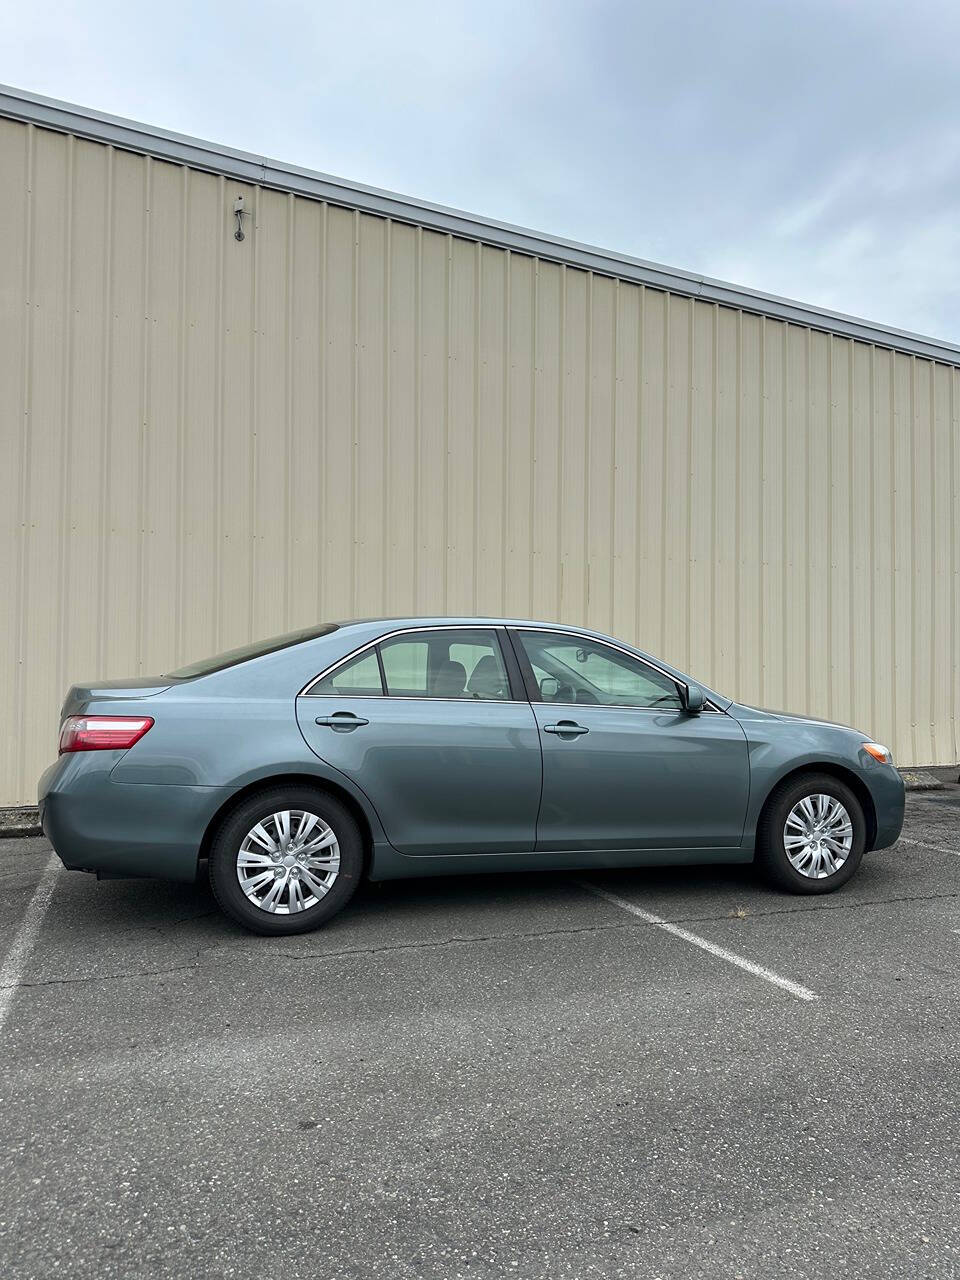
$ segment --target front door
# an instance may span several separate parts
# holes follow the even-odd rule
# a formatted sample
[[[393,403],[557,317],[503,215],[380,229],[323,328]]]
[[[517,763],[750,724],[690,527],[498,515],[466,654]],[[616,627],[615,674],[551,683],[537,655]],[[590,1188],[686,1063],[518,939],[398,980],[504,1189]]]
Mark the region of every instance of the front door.
[[[543,752],[543,789],[537,832],[537,851],[714,848],[736,848],[741,843],[748,796],[749,771],[746,738],[738,722],[718,711],[687,714],[674,678],[639,659],[592,638],[561,632],[518,630],[513,634],[532,671],[540,697],[534,704]]]
[[[522,691],[511,688],[497,627],[441,628],[395,633],[341,664],[297,700],[298,721],[309,747],[322,759],[347,775],[370,797],[393,847],[410,855],[532,852],[541,786],[541,756],[535,716]]]

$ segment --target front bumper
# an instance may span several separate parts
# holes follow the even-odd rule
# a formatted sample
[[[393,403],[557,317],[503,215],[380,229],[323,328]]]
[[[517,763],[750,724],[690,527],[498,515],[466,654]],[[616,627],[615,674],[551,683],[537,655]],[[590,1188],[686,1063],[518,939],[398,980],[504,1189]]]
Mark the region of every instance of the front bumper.
[[[109,776],[123,752],[79,752],[62,756],[42,774],[37,790],[41,827],[66,868],[112,875],[190,881],[196,878],[200,846],[210,821],[231,793],[231,788],[115,783]]]
[[[873,799],[877,822],[876,836],[871,847],[875,849],[887,848],[895,843],[901,834],[905,810],[905,786],[899,771],[892,765],[880,765],[868,769],[865,777]]]

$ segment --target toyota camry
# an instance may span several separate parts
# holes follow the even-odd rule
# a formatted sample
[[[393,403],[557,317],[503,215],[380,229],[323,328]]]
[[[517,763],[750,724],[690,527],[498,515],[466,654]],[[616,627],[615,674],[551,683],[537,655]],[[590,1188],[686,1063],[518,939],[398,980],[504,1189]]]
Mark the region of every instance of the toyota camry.
[[[582,628],[525,621],[413,618],[328,624],[241,648],[155,677],[99,682],[71,687],[62,710],[59,757],[38,784],[42,826],[65,867],[106,877],[137,876],[193,881],[204,866],[222,909],[247,928],[266,934],[287,934],[316,928],[345,906],[362,880],[488,871],[753,863],[777,889],[808,895],[839,889],[853,876],[865,852],[895,843],[902,825],[905,789],[887,748],[852,728],[741,705],[632,646]]]

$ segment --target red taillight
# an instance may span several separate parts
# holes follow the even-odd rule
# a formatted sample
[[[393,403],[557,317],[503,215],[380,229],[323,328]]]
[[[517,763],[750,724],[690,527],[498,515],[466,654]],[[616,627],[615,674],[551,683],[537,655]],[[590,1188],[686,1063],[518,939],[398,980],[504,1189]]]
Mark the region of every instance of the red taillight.
[[[59,743],[59,753],[96,750],[114,750],[131,748],[153,725],[155,720],[149,717],[106,716],[70,716],[63,722]]]

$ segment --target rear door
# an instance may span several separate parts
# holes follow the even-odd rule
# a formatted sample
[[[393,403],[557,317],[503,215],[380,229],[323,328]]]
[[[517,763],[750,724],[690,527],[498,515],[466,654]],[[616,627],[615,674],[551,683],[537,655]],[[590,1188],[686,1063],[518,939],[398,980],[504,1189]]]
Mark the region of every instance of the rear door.
[[[322,759],[349,776],[369,796],[394,847],[409,856],[533,851],[541,784],[541,754],[536,719],[518,680],[501,628],[491,627],[443,627],[400,631],[387,636],[337,665],[297,700],[298,722],[309,747]]]
[[[746,738],[739,722],[719,712],[686,713],[674,678],[636,657],[595,639],[570,633],[520,629],[513,632],[520,658],[526,661],[543,750],[543,786],[536,847],[538,851],[644,849],[734,848],[741,844],[749,787],[749,769]]]

